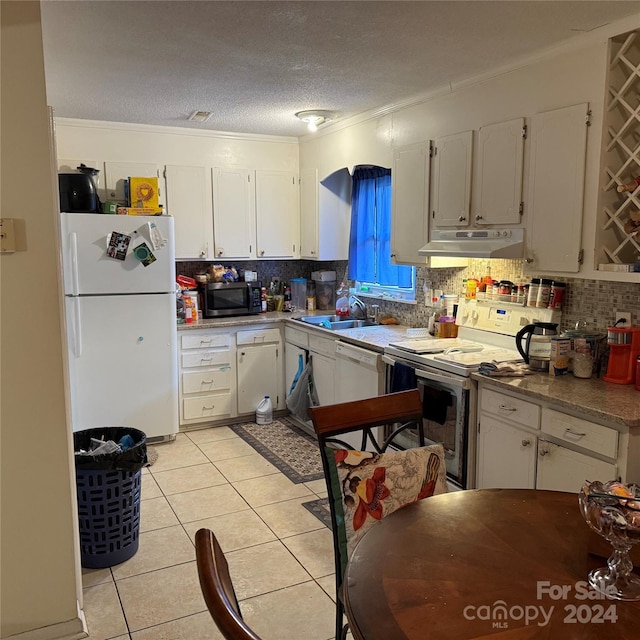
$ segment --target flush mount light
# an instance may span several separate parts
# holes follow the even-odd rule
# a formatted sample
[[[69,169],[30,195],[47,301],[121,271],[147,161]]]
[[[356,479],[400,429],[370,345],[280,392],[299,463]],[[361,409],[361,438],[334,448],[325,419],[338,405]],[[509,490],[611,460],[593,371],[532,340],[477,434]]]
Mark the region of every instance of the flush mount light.
[[[325,110],[306,110],[304,111],[300,111],[294,115],[307,124],[310,131],[316,131],[318,126],[331,121],[336,118],[333,112]]]
[[[203,123],[208,121],[212,117],[212,112],[206,111],[201,111],[195,110],[188,118],[188,120],[199,123]]]

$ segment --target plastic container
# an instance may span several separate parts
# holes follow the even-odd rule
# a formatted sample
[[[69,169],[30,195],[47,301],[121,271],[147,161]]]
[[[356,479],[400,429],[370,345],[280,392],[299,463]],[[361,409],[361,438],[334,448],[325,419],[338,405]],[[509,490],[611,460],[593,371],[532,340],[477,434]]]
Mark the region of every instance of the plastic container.
[[[256,410],[256,424],[261,425],[266,425],[272,423],[272,404],[270,398],[267,394],[258,404]]]
[[[291,305],[297,310],[302,310],[306,309],[307,285],[307,278],[294,278],[290,280],[291,294]]]
[[[118,441],[126,435],[132,436],[135,445],[123,452],[95,456],[75,454],[75,462],[81,565],[85,568],[106,568],[123,562],[131,558],[138,551],[139,541],[141,487],[141,468],[147,463],[146,446],[146,434],[140,430],[124,427],[103,427],[74,432],[74,451],[89,450],[91,438]]]
[[[316,308],[319,310],[335,310],[336,300],[336,281],[326,282],[316,281]]]
[[[546,308],[549,306],[549,302],[551,293],[552,280],[544,278],[540,279],[540,285],[537,292],[536,302],[535,306],[539,308]]]

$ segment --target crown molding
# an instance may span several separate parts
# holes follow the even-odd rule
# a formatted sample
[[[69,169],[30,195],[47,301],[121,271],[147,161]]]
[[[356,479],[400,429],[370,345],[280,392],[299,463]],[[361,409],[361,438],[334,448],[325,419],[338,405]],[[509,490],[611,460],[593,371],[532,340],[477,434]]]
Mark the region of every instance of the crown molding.
[[[255,134],[248,134],[232,132],[194,129],[185,127],[177,127],[131,123],[88,120],[53,116],[55,123],[63,126],[109,130],[115,130],[155,134],[161,133],[171,135],[188,136],[232,140],[238,140],[256,142],[265,142],[287,144],[298,144],[298,137]]]

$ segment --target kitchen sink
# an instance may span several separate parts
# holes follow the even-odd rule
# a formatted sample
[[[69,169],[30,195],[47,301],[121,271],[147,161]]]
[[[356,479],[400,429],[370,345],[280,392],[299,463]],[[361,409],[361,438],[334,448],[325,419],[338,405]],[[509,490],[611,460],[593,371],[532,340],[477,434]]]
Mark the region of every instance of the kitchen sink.
[[[314,316],[299,317],[300,321],[332,330],[356,328],[374,326],[378,324],[371,320],[351,318],[345,318],[334,315],[318,315]]]

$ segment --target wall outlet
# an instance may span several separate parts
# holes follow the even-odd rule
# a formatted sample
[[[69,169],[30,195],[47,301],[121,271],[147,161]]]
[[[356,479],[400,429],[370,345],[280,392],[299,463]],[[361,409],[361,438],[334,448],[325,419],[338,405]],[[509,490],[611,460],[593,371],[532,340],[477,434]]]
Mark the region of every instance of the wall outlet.
[[[624,319],[626,322],[621,322],[616,326],[631,326],[632,322],[632,316],[631,312],[617,311],[615,314],[615,321],[618,322],[618,320]]]

